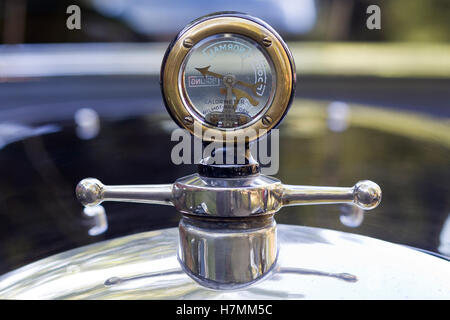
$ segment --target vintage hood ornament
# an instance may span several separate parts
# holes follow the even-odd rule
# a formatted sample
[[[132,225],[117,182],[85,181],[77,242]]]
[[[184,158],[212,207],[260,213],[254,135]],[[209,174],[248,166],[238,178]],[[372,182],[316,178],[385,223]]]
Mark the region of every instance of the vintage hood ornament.
[[[448,261],[411,248],[359,235],[317,228],[276,224],[274,215],[285,206],[333,203],[344,204],[347,213],[344,220],[359,217],[364,210],[376,208],[381,199],[381,191],[375,183],[363,180],[350,188],[285,185],[277,179],[261,173],[259,165],[250,152],[251,146],[279,124],[287,112],[295,87],[295,67],[288,48],[277,34],[264,22],[246,15],[234,13],[221,13],[200,18],[185,28],[174,40],[166,53],[161,73],[162,92],[168,110],[178,125],[204,141],[209,147],[216,139],[226,144],[215,148],[215,155],[234,151],[237,157],[229,164],[214,163],[214,157],[206,157],[198,164],[198,172],[165,185],[108,186],[93,178],[82,180],[76,189],[78,199],[93,212],[104,212],[97,205],[104,201],[126,201],[174,206],[183,215],[178,227],[135,234],[78,248],[45,258],[0,276],[0,298],[7,299],[309,299],[447,299],[450,285]],[[243,137],[245,145],[240,148],[237,141]]]
[[[176,123],[207,143],[212,141],[212,137],[227,144],[225,148],[217,148],[214,152],[227,152],[231,148],[245,160],[241,163],[223,164],[212,163],[209,158],[202,159],[198,167],[198,173],[183,177],[171,184],[127,186],[108,186],[93,178],[83,179],[76,188],[76,195],[84,206],[95,206],[104,201],[120,201],[172,205],[183,215],[179,225],[179,243],[178,258],[184,271],[201,285],[216,289],[234,289],[246,286],[261,279],[275,267],[278,254],[277,231],[274,214],[285,206],[320,204],[351,204],[366,210],[374,209],[381,202],[381,191],[378,185],[370,181],[361,181],[348,188],[285,185],[275,178],[261,174],[259,165],[253,158],[249,150],[249,144],[260,138],[278,125],[287,112],[294,94],[296,75],[292,55],[280,36],[269,26],[261,20],[240,13],[220,13],[198,19],[181,31],[170,45],[164,58],[161,73],[161,85],[166,107]],[[243,136],[247,138],[242,149],[237,146],[236,141]],[[209,130],[214,134],[204,135]]]

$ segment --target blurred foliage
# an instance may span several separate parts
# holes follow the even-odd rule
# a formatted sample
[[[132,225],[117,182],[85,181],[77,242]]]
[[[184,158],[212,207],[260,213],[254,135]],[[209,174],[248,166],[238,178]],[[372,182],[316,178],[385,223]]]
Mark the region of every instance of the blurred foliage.
[[[450,41],[450,1],[446,0],[317,0],[318,16],[316,28],[305,37],[309,40],[335,40],[358,41],[412,41],[445,42]],[[378,5],[381,10],[381,30],[368,30],[365,25],[368,16],[366,12],[368,5]]]
[[[408,0],[397,0],[393,1],[384,1],[383,6],[387,14],[384,25],[389,32],[389,40],[414,41],[439,41],[446,42],[450,41],[450,1],[446,0],[431,0],[433,1],[419,0],[414,1]]]
[[[316,0],[317,20],[314,28],[308,34],[281,34],[288,40],[333,41],[407,41],[430,42],[448,42],[450,38],[450,1],[446,0]],[[151,36],[141,33],[117,17],[105,16],[92,5],[93,0],[0,0],[0,43],[9,43],[101,42],[123,42],[166,41],[175,35],[164,35],[160,37]],[[73,4],[79,5],[82,10],[82,17],[83,29],[75,32],[65,28],[65,22],[67,17],[66,8]],[[368,5],[378,5],[381,9],[381,30],[367,30],[366,21],[369,16],[366,12]],[[233,10],[233,1],[230,1],[230,10]],[[196,6],[194,0],[191,5]]]

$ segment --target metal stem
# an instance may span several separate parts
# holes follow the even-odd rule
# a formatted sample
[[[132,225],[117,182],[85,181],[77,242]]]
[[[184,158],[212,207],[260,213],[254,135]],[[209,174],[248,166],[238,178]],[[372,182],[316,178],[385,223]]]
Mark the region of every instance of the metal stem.
[[[305,186],[283,185],[282,200],[282,206],[306,205],[329,204],[335,204],[344,203],[353,204],[363,209],[368,210],[375,208],[381,200],[381,190],[379,186],[373,182],[366,180],[358,182],[355,186],[350,188],[340,187],[327,187]]]
[[[92,178],[88,178],[83,180],[77,185],[76,192],[77,197],[84,206],[94,206],[99,204],[104,201],[117,201],[152,204],[173,205],[172,200],[172,184],[140,185],[131,185],[113,186],[103,185],[99,180]]]

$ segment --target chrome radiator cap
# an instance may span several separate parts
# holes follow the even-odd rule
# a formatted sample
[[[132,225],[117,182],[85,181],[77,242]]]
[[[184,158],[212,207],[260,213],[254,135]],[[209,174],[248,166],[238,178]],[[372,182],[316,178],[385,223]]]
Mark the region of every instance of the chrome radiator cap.
[[[75,249],[40,260],[4,275],[0,279],[0,298],[5,299],[448,299],[450,290],[450,272],[448,261],[413,249],[368,237],[324,229],[298,226],[277,225],[278,255],[276,263],[262,279],[235,290],[215,290],[204,287],[193,280],[182,270],[178,261],[179,238],[178,229],[173,228],[136,234]]]

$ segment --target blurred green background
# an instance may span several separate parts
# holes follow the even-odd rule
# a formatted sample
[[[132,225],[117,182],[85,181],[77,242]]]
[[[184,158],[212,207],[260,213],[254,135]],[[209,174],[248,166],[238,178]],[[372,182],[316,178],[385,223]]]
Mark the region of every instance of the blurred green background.
[[[0,4],[0,43],[48,43],[71,42],[119,42],[162,41],[171,39],[181,27],[197,17],[207,13],[225,10],[242,11],[261,18],[273,26],[288,40],[327,41],[387,41],[448,42],[450,38],[450,1],[446,0],[253,0],[243,1],[237,0],[219,1],[199,0],[195,1],[169,0],[164,1],[146,0],[1,0]],[[82,18],[82,29],[75,32],[65,28],[67,7],[74,4],[81,8]],[[366,29],[367,9],[368,5],[378,5],[381,10],[381,30],[370,30]]]

